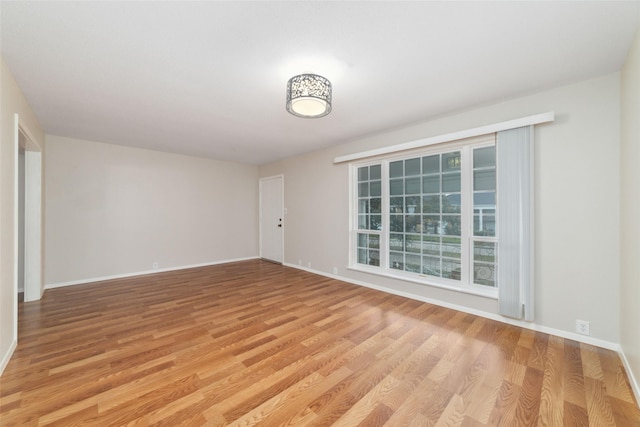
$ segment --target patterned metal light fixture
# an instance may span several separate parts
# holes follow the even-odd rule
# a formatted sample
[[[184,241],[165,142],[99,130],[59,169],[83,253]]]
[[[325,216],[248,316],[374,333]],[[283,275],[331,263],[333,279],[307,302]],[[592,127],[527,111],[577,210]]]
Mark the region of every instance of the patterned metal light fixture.
[[[332,88],[329,80],[321,76],[314,74],[302,74],[292,77],[287,84],[287,98],[286,107],[287,111],[296,116],[306,118],[317,118],[325,116],[331,112],[332,106]]]

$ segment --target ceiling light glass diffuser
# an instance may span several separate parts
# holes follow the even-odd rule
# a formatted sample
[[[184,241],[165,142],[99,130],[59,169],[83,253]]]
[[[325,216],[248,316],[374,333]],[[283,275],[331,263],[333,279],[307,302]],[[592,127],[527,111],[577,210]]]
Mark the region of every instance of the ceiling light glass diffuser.
[[[314,74],[302,74],[292,77],[287,84],[287,100],[286,107],[287,111],[296,116],[306,118],[317,118],[325,116],[331,112],[332,106],[332,88],[329,80],[321,76]]]

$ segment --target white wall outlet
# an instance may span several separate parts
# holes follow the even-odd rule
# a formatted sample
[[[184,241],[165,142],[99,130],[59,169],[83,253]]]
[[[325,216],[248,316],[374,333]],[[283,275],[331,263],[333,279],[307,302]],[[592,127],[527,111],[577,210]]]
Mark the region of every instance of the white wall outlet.
[[[590,335],[590,325],[589,321],[580,320],[576,320],[576,332],[581,334],[584,335]]]
[[[288,210],[289,209],[285,208],[284,208],[283,212],[284,210],[284,212],[285,217],[288,213]]]
[[[301,266],[302,266],[302,261],[300,258],[298,261],[298,265]]]
[[[338,274],[338,269],[337,267],[333,267],[333,274],[336,275]]]
[[[310,260],[307,264],[308,268],[311,268],[311,263]]]
[[[159,264],[156,260],[156,262],[153,262],[152,267],[153,269],[157,269],[159,268]]]

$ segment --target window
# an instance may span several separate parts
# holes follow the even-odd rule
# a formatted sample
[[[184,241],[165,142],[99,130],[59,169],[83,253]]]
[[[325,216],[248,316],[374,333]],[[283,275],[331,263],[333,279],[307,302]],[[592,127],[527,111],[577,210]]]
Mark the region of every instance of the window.
[[[439,146],[401,157],[388,158],[353,165],[352,184],[357,195],[354,199],[352,267],[372,272],[429,284],[458,288],[484,294],[497,295],[497,235],[498,207],[496,203],[496,158],[495,135],[486,136]]]
[[[363,231],[358,233],[357,240],[357,262],[361,264],[376,266],[380,266],[380,232],[382,225],[382,194],[381,165],[374,165],[372,166],[365,166],[358,168],[357,190],[358,198],[358,230]]]

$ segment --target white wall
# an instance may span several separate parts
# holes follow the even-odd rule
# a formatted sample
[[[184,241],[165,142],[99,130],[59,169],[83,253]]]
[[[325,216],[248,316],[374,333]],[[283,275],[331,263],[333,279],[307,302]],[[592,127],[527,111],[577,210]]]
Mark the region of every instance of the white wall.
[[[640,31],[639,29],[621,74],[622,112],[621,121],[622,125],[621,150],[621,330],[620,342],[633,378],[634,387],[638,401],[640,399],[640,337],[640,196]]]
[[[591,337],[614,346],[620,339],[619,304],[619,224],[620,106],[619,73],[607,76],[512,100],[447,116],[383,134],[361,139],[347,144],[265,165],[260,168],[261,177],[283,173],[285,182],[285,205],[289,212],[285,219],[285,263],[306,267],[309,262],[314,270],[330,274],[335,265],[342,277],[375,285],[391,291],[408,293],[422,299],[431,299],[496,316],[497,304],[495,300],[377,276],[345,269],[348,259],[348,164],[333,165],[333,157],[555,110],[556,122],[536,127],[535,148],[536,307],[535,324],[539,326],[574,334],[576,319],[591,321]]]
[[[153,262],[158,262],[160,270],[257,256],[258,225],[258,171],[256,166],[239,164],[47,135],[46,172],[46,251],[45,284],[50,286],[87,281],[98,278],[131,274],[151,270]]]
[[[7,66],[0,57],[0,374],[6,365],[17,342],[17,296],[14,284],[17,277],[15,249],[15,241],[16,231],[15,222],[17,209],[16,202],[16,169],[17,149],[16,138],[14,130],[14,114],[19,114],[21,123],[27,127],[38,144],[44,147],[44,135],[36,118]]]

